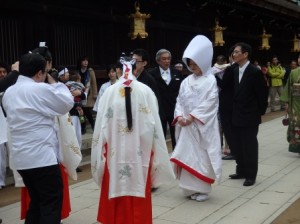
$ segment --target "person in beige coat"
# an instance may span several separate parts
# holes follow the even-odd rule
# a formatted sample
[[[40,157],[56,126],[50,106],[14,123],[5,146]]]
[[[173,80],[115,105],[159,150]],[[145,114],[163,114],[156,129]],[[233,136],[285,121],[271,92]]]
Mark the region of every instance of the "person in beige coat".
[[[94,70],[90,67],[89,66],[88,56],[84,56],[79,59],[77,68],[79,73],[81,76],[81,81],[85,87],[85,91],[87,98],[87,102],[85,106],[84,104],[83,110],[86,117],[91,125],[92,129],[94,129],[94,125],[95,123],[94,119],[92,115],[92,108],[93,108],[98,94],[96,78]],[[86,130],[86,123],[82,123],[81,126],[82,134],[85,134]]]

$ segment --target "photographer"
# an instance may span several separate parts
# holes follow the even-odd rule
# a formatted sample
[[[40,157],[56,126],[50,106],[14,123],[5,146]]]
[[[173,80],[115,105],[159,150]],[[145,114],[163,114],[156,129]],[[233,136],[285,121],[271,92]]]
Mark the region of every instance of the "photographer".
[[[12,142],[11,155],[13,164],[22,177],[25,185],[28,189],[31,200],[25,223],[59,224],[61,220],[62,194],[63,189],[61,173],[58,161],[60,161],[58,139],[56,133],[54,121],[54,117],[66,114],[73,106],[73,98],[68,89],[64,84],[58,83],[47,73],[52,65],[51,55],[47,48],[40,47],[32,52],[21,57],[20,61],[19,70],[20,74],[15,85],[11,86],[6,91],[3,98],[3,104],[4,108],[7,113],[7,120]],[[49,53],[48,58],[40,55],[48,51]],[[49,84],[44,84],[46,78]]]

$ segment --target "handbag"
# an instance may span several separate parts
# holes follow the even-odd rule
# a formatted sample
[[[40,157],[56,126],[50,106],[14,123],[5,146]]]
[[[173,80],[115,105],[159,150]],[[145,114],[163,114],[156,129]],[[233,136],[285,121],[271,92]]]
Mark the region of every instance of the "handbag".
[[[287,113],[283,119],[282,118],[282,123],[284,126],[288,126],[289,124],[289,118]]]

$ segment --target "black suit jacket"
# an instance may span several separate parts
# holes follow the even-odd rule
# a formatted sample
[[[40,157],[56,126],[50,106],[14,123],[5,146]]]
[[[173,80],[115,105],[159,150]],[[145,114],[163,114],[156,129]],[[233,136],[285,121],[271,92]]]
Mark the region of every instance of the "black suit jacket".
[[[14,70],[15,71],[12,71],[6,76],[0,80],[0,92],[4,92],[6,89],[15,84],[18,78],[19,74],[19,72]]]
[[[161,70],[157,67],[149,71],[149,72],[154,78],[158,86],[159,93],[161,98],[162,108],[160,108],[160,110],[162,109],[168,120],[173,119],[174,117],[174,113],[176,102],[177,97],[179,92],[180,85],[183,79],[181,74],[175,69],[170,68],[171,76],[171,80],[168,86],[164,80],[163,81],[160,71]]]
[[[221,110],[232,111],[233,104],[234,88],[234,68],[235,68],[239,65],[235,63],[225,69],[222,79],[221,79],[217,76],[216,75],[217,84],[220,89],[219,96],[219,107]]]
[[[159,115],[161,119],[165,119],[165,117],[164,110],[161,109],[162,107],[161,97],[158,88],[158,86],[155,79],[154,79],[152,75],[150,75],[146,70],[142,70],[144,71],[138,76],[137,80],[141,82],[151,88],[154,93],[156,96],[158,103],[159,111]]]
[[[264,80],[262,72],[252,64],[249,64],[246,68],[242,77],[241,81],[239,83],[239,67],[234,68],[234,89],[233,108],[232,121],[234,126],[239,127],[251,127],[259,125],[261,122],[261,115],[265,114],[268,104],[268,93],[266,84]]]

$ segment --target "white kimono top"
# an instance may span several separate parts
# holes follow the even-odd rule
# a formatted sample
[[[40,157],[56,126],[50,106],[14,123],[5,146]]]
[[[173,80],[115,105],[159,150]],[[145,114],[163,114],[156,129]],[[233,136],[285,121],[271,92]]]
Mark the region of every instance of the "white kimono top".
[[[152,90],[147,86],[135,80],[130,83],[131,90],[131,103],[133,123],[132,130],[128,130],[125,105],[124,88],[123,82],[120,80],[106,90],[100,100],[98,109],[102,112],[97,114],[93,139],[91,157],[91,167],[94,180],[101,187],[106,159],[104,156],[106,146],[108,150],[107,159],[107,163],[110,177],[109,190],[109,198],[113,198],[123,196],[128,196],[145,197],[145,190],[151,154],[153,150],[153,160],[151,173],[151,183],[154,188],[161,184],[174,180],[175,176],[170,163],[166,144],[162,129],[158,112],[157,100]]]

